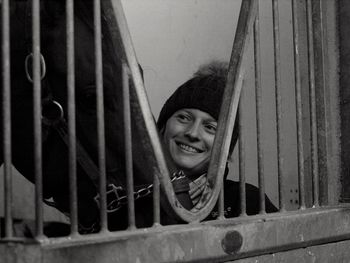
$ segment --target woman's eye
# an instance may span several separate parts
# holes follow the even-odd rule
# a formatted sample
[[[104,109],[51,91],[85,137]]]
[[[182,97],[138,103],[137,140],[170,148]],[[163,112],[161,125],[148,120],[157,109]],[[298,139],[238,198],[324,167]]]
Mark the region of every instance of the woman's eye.
[[[182,122],[185,122],[190,121],[190,117],[188,115],[182,114],[178,114],[177,117],[178,120]]]
[[[217,129],[216,125],[210,124],[206,124],[208,125],[205,125],[206,130],[211,133],[215,134],[216,132],[216,127]]]

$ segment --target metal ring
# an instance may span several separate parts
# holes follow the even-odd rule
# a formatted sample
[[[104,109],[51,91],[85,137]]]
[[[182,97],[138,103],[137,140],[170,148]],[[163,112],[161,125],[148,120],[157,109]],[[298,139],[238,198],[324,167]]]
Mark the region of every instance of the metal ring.
[[[31,58],[33,58],[33,53],[30,53],[30,54],[26,56],[25,61],[25,70],[26,76],[29,82],[33,83],[33,80],[29,72],[28,65],[30,57]],[[40,71],[42,68],[40,80],[43,80],[46,74],[46,65],[45,60],[42,54],[40,54],[40,66],[41,64]]]

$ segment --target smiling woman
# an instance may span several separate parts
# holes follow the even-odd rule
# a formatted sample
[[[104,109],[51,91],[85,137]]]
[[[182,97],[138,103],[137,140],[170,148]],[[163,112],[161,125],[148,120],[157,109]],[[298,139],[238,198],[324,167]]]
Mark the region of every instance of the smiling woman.
[[[192,78],[179,87],[170,97],[166,102],[161,110],[157,124],[162,136],[165,146],[178,169],[183,171],[190,181],[190,189],[189,193],[193,204],[193,210],[200,209],[203,205],[200,197],[204,194],[209,194],[211,190],[207,185],[207,178],[206,176],[213,146],[223,93],[226,82],[226,77],[228,68],[228,64],[224,62],[214,61],[199,68]],[[225,213],[226,217],[234,217],[240,214],[240,205],[239,183],[227,179],[228,169],[226,167],[224,188],[225,198]],[[247,184],[246,187],[247,214],[256,214],[260,212],[259,201],[259,190],[254,186]],[[236,121],[231,142],[229,153],[231,155],[238,138],[238,126]],[[267,213],[278,211],[266,195],[265,200]],[[217,212],[213,211],[209,219],[216,217]]]

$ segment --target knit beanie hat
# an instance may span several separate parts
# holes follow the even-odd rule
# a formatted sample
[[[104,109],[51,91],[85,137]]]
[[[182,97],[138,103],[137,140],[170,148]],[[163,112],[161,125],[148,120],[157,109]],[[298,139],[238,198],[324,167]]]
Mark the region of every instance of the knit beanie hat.
[[[219,62],[213,62],[203,66],[196,72],[192,78],[180,86],[169,98],[162,107],[157,123],[158,129],[161,130],[165,127],[167,120],[177,111],[184,108],[192,108],[201,110],[211,115],[216,120],[218,120],[226,81],[227,69],[228,71],[227,63]],[[237,130],[237,118],[230,148],[230,152],[231,154],[238,135]]]

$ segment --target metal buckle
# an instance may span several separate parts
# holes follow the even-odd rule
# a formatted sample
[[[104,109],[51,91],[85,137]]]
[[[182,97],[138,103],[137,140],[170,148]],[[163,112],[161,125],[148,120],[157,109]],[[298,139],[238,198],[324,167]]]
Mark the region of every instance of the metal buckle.
[[[42,103],[42,120],[44,124],[48,125],[52,125],[58,122],[64,118],[64,112],[62,107],[57,101],[53,100],[44,100]]]

